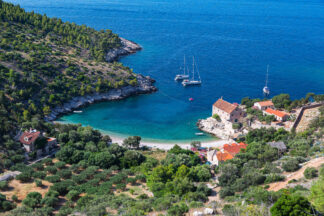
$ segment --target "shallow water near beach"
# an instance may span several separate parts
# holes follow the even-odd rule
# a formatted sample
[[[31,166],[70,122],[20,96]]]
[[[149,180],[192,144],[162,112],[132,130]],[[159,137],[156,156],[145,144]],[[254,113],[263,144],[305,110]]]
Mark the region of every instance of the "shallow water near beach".
[[[159,92],[130,98],[121,101],[97,103],[83,109],[83,113],[63,116],[60,121],[90,125],[103,131],[120,136],[138,135],[148,140],[153,140],[177,142],[194,139],[211,140],[211,136],[196,137],[196,120],[211,115],[211,105],[221,96],[232,102],[239,102],[243,96],[262,97],[262,89],[265,82],[266,68],[269,63],[269,86],[272,94],[288,93],[294,98],[300,98],[308,92],[324,93],[324,2],[320,0],[269,0],[228,0],[224,1],[212,0],[160,0],[61,0],[53,1],[11,0],[10,2],[17,3],[27,10],[46,14],[51,17],[58,17],[79,24],[85,24],[98,29],[110,29],[121,36],[139,43],[144,49],[133,55],[122,58],[122,63],[133,68],[135,72],[150,76],[156,79]],[[192,55],[196,58],[203,83],[201,87],[184,88],[173,79],[179,71],[185,54],[189,63]],[[188,102],[191,96],[195,101]]]

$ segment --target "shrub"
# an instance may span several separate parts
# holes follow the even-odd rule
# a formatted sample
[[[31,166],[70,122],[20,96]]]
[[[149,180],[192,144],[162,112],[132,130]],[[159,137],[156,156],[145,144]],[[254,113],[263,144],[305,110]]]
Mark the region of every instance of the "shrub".
[[[45,165],[50,166],[48,165],[53,165],[53,162],[51,158],[47,158],[42,161]]]
[[[69,170],[63,169],[65,170],[61,170],[56,173],[60,176],[60,177],[64,179],[68,179],[71,178],[72,174],[73,173]]]
[[[70,180],[66,180],[64,181],[55,183],[55,184],[50,187],[50,190],[54,190],[58,192],[59,194],[63,196],[67,194],[69,192],[69,188],[72,186],[74,186],[74,182],[73,182]]]
[[[219,193],[220,193],[220,198],[222,198],[222,199],[228,196],[230,196],[234,195],[234,191],[230,188],[228,187],[225,187],[221,188],[221,189]]]
[[[16,176],[16,180],[20,180],[19,181],[24,183],[26,182],[30,182],[32,180],[32,176],[30,172],[22,172],[22,173]]]
[[[293,158],[292,159],[288,159],[287,161],[283,163],[282,168],[287,172],[293,172],[299,169],[300,167],[297,159]]]
[[[79,194],[79,192],[75,190],[70,190],[72,191],[68,191],[70,192],[66,195],[67,199],[71,200],[72,201],[76,201],[79,197],[80,192]]]
[[[36,186],[38,187],[42,187],[43,185],[41,180],[36,179],[35,182]]]
[[[46,177],[46,173],[42,171],[37,171],[39,172],[34,172],[33,175],[34,178],[44,179]]]
[[[184,203],[178,203],[173,205],[172,205],[170,209],[166,212],[168,212],[168,215],[177,216],[183,216],[186,212],[190,211],[189,210],[188,206]]]
[[[146,183],[146,176],[143,174],[139,174],[135,176],[136,180],[137,180],[144,183],[145,181]]]
[[[53,196],[46,196],[45,198],[41,200],[41,204],[46,206],[49,207],[54,207],[59,200],[57,197]]]
[[[221,121],[221,119],[219,115],[218,114],[214,114],[212,117],[218,121]]]
[[[6,181],[1,181],[0,184],[0,190],[3,191],[7,189],[8,189],[8,182]]]
[[[31,167],[35,169],[36,170],[40,171],[44,170],[44,168],[43,164],[39,163],[36,163],[31,166]]]
[[[10,202],[11,201],[4,200],[6,201],[2,201],[2,205],[1,206],[4,211],[8,211],[14,208],[15,208],[15,204]]]
[[[271,208],[270,210],[272,216],[294,215],[302,216],[311,215],[312,213],[312,209],[311,205],[308,200],[304,197],[298,196],[294,196],[283,194],[274,204]]]
[[[310,179],[314,178],[318,176],[318,171],[313,167],[307,167],[304,171],[304,176],[306,179]]]
[[[45,180],[51,182],[52,183],[56,183],[61,181],[61,180],[60,176],[56,175],[51,175],[53,176],[47,176],[46,175]]]
[[[285,178],[284,176],[276,174],[268,174],[270,175],[266,176],[265,184],[266,182],[266,184],[279,181],[283,181]]]
[[[126,181],[126,183],[128,183],[132,185],[135,185],[136,183],[136,178],[127,178]]]
[[[51,174],[56,174],[57,170],[56,167],[52,166],[49,166],[45,168],[45,171],[49,172]]]
[[[126,184],[122,183],[118,183],[120,184],[116,184],[116,189],[123,190],[125,190],[126,186]]]
[[[83,174],[78,174],[80,175],[73,175],[72,178],[73,181],[78,184],[82,184],[82,183],[86,182],[87,178],[87,176]]]
[[[324,176],[324,165],[322,165],[319,170],[319,172],[320,176]]]
[[[18,202],[18,197],[16,195],[12,195],[11,199],[16,202]]]
[[[238,123],[233,123],[232,126],[233,129],[240,129],[242,126],[242,124]]]
[[[31,208],[34,208],[39,206],[41,202],[42,196],[40,193],[36,192],[30,192],[27,196],[23,201],[23,204]]]
[[[66,163],[62,161],[58,161],[60,162],[56,162],[54,165],[55,167],[59,169],[63,169],[66,168]]]

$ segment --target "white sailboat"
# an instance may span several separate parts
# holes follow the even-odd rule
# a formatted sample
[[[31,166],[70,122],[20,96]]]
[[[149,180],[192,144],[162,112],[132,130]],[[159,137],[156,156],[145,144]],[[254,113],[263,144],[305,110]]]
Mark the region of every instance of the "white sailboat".
[[[183,80],[182,84],[184,87],[192,85],[201,85],[201,80],[200,75],[197,67],[197,70],[198,78],[199,79],[195,80],[195,61],[193,56],[193,62],[192,77],[191,79],[187,79]]]
[[[270,94],[270,90],[268,86],[268,74],[269,64],[267,67],[266,81],[264,89],[263,87],[263,92],[265,96],[268,96]]]
[[[189,78],[189,74],[186,74],[186,60],[184,55],[184,61],[183,70],[183,74],[180,74],[176,75],[175,80],[176,81],[185,80],[183,79],[188,79]]]

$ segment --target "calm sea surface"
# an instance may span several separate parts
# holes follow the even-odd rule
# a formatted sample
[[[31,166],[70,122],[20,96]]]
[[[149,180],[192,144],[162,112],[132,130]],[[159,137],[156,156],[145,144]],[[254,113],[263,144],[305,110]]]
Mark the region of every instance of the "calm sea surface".
[[[197,138],[194,133],[198,131],[195,126],[197,119],[210,116],[212,104],[221,96],[232,102],[239,102],[243,96],[262,97],[262,89],[265,83],[266,65],[270,64],[269,77],[269,85],[272,94],[288,93],[294,98],[303,97],[307,92],[324,93],[324,2],[320,0],[285,0],[281,1],[271,0],[132,0],[58,0],[54,1],[42,0],[11,0],[11,2],[19,4],[28,11],[44,13],[51,17],[59,17],[66,21],[89,25],[96,29],[111,29],[121,36],[139,43],[144,49],[134,55],[122,58],[121,62],[133,68],[135,72],[150,76],[157,80],[156,86],[159,88],[159,92],[149,95],[138,96],[121,101],[100,103],[84,108],[82,114],[73,114],[62,117],[61,121],[90,125],[98,129],[122,136],[131,135],[139,135],[146,139],[178,142]],[[184,88],[173,80],[179,70],[185,54],[189,58],[194,55],[197,61],[203,84],[199,87]],[[212,139],[208,135],[199,139]],[[192,103],[187,100],[191,97],[195,98]]]

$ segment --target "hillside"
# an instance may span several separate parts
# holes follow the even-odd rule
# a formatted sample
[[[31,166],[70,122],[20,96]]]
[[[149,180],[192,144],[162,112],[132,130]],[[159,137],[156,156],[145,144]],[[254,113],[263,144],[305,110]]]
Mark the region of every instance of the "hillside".
[[[53,108],[59,106],[77,96],[81,96],[107,92],[111,90],[127,86],[138,86],[138,76],[129,68],[117,62],[110,63],[106,61],[112,61],[122,55],[129,54],[141,49],[139,45],[121,38],[110,30],[97,31],[84,25],[80,26],[73,23],[64,22],[56,18],[49,18],[45,15],[36,14],[32,12],[28,13],[18,6],[0,1],[0,93],[2,125],[11,122],[9,127],[31,120],[32,116],[38,115],[42,116],[50,114]],[[8,128],[1,127],[2,134],[13,131]],[[152,87],[145,92],[149,92],[156,89]]]

